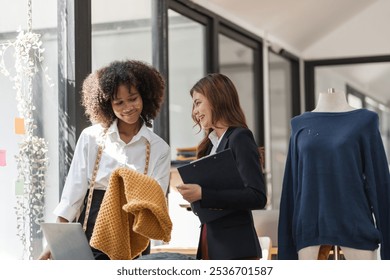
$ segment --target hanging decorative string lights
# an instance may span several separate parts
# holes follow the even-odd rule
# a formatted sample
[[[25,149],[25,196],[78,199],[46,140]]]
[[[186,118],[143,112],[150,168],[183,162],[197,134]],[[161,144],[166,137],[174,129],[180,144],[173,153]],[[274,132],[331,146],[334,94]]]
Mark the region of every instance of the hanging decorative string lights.
[[[39,224],[44,219],[45,191],[46,182],[45,180],[48,163],[48,158],[47,156],[48,148],[45,140],[35,135],[34,132],[37,127],[34,121],[33,112],[35,109],[33,102],[33,81],[34,75],[40,71],[45,72],[45,76],[48,82],[51,80],[42,67],[44,49],[40,38],[40,34],[33,33],[32,28],[32,0],[28,0],[28,27],[26,33],[21,29],[18,30],[18,34],[15,41],[9,41],[0,45],[0,72],[6,76],[14,83],[13,87],[16,91],[17,108],[20,116],[24,123],[24,133],[22,141],[19,144],[19,153],[15,155],[17,167],[17,183],[23,186],[23,192],[19,193],[17,197],[15,209],[17,221],[17,234],[23,245],[23,258],[30,259],[34,259],[34,249],[40,250],[42,239],[42,235]],[[13,49],[14,65],[14,69],[7,67],[4,59],[6,52]]]

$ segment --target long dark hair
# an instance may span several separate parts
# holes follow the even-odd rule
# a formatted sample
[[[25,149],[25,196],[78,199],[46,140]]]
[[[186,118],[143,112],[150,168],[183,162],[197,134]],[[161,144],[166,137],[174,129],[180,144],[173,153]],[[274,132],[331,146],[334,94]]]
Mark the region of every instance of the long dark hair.
[[[193,93],[197,92],[206,97],[210,104],[212,111],[212,124],[214,125],[219,121],[220,121],[230,127],[243,127],[248,128],[245,116],[239,102],[239,97],[236,88],[231,80],[225,75],[218,73],[212,73],[202,78],[194,85],[190,91],[191,97],[193,97]],[[199,158],[205,156],[210,142],[208,136],[213,129],[207,129],[205,132],[205,136],[198,146],[197,151],[197,157]],[[201,129],[201,125],[194,115],[194,110],[192,110],[192,117],[195,122]]]

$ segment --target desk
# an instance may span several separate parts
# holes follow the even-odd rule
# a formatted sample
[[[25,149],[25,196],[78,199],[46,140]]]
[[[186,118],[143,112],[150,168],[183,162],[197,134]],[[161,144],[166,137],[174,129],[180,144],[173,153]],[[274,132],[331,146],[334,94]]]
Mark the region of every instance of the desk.
[[[189,247],[177,246],[173,246],[169,244],[159,245],[151,248],[151,253],[165,252],[174,253],[178,253],[187,255],[196,256],[197,248],[198,247]]]

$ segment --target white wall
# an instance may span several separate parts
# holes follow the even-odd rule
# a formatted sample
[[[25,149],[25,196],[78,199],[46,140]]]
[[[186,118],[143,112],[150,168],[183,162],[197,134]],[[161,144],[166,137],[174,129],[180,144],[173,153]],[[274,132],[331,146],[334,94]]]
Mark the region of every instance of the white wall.
[[[319,59],[341,57],[348,57],[371,56],[372,53],[379,54],[388,55],[390,51],[390,41],[388,40],[389,34],[380,32],[385,26],[390,27],[390,18],[389,14],[390,8],[390,1],[386,0],[380,0],[367,8],[364,13],[360,13],[355,16],[326,36],[322,37],[312,45],[304,50],[302,53],[303,58],[308,59]]]

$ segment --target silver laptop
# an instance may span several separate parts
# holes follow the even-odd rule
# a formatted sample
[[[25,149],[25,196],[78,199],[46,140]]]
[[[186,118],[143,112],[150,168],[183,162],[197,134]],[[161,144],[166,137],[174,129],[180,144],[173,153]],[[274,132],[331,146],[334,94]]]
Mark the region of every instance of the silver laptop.
[[[52,259],[57,260],[94,260],[93,254],[88,242],[85,234],[80,223],[52,223],[42,222],[41,225],[43,232],[51,252]]]

